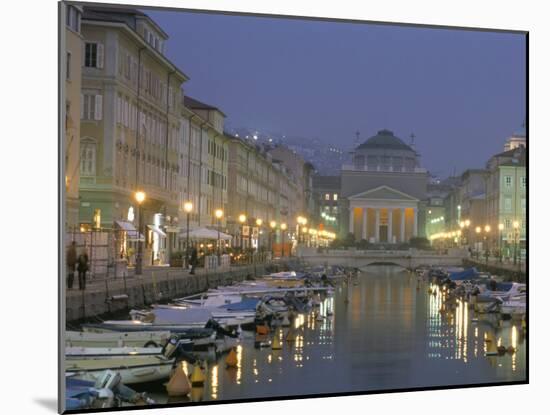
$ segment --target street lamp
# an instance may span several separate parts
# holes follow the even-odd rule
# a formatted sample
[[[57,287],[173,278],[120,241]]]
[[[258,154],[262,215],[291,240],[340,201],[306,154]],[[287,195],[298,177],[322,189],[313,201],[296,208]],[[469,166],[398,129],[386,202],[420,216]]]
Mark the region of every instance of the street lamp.
[[[142,261],[143,249],[142,245],[143,241],[141,239],[141,235],[143,235],[143,223],[142,204],[145,200],[146,196],[145,192],[141,191],[136,191],[135,198],[138,204],[138,215],[139,219],[138,226],[139,229],[138,234],[138,249],[136,257],[136,264],[135,275],[142,275]]]
[[[215,216],[217,220],[217,227],[218,235],[217,233],[218,238],[217,243],[218,266],[222,265],[221,264],[220,242],[220,235],[221,219],[223,216],[223,210],[221,209],[216,209],[215,212]]]
[[[517,248],[519,236],[519,223],[518,221],[514,221],[513,223],[514,233],[514,264],[515,266],[518,262]]]
[[[277,225],[276,221],[272,220],[273,221],[270,221],[269,225],[271,229],[270,234],[270,249],[272,257],[274,257],[274,235],[275,229]]]
[[[499,250],[499,262],[502,263],[502,232],[504,228],[504,224],[500,223],[498,224],[499,236],[499,246],[498,244]]]
[[[183,207],[186,214],[186,224],[187,228],[186,233],[186,266],[190,265],[189,264],[189,234],[190,218],[190,214],[193,210],[193,206],[192,202],[188,201],[186,203],[185,201]]]
[[[282,243],[282,253],[281,257],[284,257],[284,250],[285,246],[284,244],[285,232],[287,228],[287,224],[286,223],[282,223],[280,227],[281,227],[282,233],[281,231]]]
[[[257,248],[256,251],[257,252],[259,251],[260,239],[260,235],[261,227],[263,223],[263,221],[261,218],[257,218],[256,220],[256,224],[258,228]]]
[[[485,244],[485,252],[486,264],[488,263],[489,253],[489,243],[488,234],[490,233],[491,229],[490,225],[485,225],[484,230],[487,235],[484,236]]]

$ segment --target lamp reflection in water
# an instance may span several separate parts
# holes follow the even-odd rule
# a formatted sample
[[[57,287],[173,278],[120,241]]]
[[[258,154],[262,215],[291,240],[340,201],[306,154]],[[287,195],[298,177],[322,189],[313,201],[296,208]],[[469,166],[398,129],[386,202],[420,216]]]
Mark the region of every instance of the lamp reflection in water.
[[[237,384],[241,385],[242,365],[242,349],[243,351],[242,345],[238,345],[236,349],[237,359],[237,367],[236,380]]]
[[[218,396],[218,365],[216,365],[212,367],[211,374],[211,399],[216,400]]]

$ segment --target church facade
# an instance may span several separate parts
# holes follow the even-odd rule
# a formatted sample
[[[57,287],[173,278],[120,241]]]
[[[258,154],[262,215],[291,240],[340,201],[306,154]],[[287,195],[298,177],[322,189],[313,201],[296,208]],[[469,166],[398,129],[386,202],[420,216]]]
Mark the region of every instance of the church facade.
[[[351,164],[343,164],[341,172],[342,234],[352,233],[356,241],[364,239],[372,243],[396,243],[407,242],[413,237],[425,235],[425,210],[427,195],[428,174],[426,169],[420,167],[419,156],[411,146],[406,144],[389,130],[381,130],[376,135],[369,138],[352,152]]]

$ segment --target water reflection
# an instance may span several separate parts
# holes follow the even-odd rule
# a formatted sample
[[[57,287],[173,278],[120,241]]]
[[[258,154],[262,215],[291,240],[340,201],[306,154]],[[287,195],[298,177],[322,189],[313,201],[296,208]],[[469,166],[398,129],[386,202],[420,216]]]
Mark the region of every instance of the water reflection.
[[[450,300],[449,293],[435,285],[421,282],[410,275],[392,267],[369,268],[356,282],[351,281],[335,290],[335,296],[323,298],[317,309],[309,313],[296,315],[289,328],[277,328],[272,334],[281,340],[282,350],[254,349],[254,336],[243,336],[237,348],[237,368],[227,369],[222,355],[207,371],[204,399],[231,399],[285,395],[375,390],[398,388],[522,380],[525,376],[525,350],[520,322],[506,322],[499,328],[492,316],[474,314],[467,302]],[[486,356],[499,345],[514,349],[514,353],[507,352],[503,355]],[[190,397],[194,401],[204,398],[195,390]],[[184,371],[189,374],[189,369],[184,363]]]

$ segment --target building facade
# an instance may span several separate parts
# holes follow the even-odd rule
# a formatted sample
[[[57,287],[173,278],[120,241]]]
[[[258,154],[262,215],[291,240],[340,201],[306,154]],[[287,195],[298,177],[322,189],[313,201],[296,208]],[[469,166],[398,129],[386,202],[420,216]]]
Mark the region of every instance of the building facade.
[[[487,166],[489,173],[487,179],[487,204],[486,213],[487,223],[492,229],[491,236],[492,246],[502,245],[507,251],[507,256],[512,256],[510,251],[516,243],[523,249],[525,245],[527,221],[527,182],[526,159],[526,147],[521,146],[495,155],[488,161]],[[499,232],[499,225],[503,225],[503,229]]]
[[[85,6],[82,22],[82,33],[84,40],[82,63],[80,146],[80,223],[82,228],[121,228],[136,227],[140,212],[144,226],[145,249],[144,264],[166,263],[175,240],[174,231],[178,215],[178,173],[180,125],[180,99],[182,85],[188,78],[164,56],[164,47],[168,37],[150,18],[138,11],[99,8]],[[146,199],[139,207],[134,197],[137,191],[145,191]]]
[[[262,246],[266,247],[270,245],[270,241],[277,242],[280,237],[271,230],[270,222],[274,221],[278,228],[282,222],[289,225],[297,213],[298,208],[295,202],[298,198],[298,186],[295,179],[287,167],[281,162],[273,159],[269,151],[264,147],[232,135],[225,134],[229,141],[229,164],[228,181],[231,191],[228,196],[228,229],[235,237],[235,244],[245,248]],[[240,215],[246,216],[246,222],[241,223],[239,219]],[[257,225],[257,219],[261,220],[262,226]]]
[[[79,226],[79,212],[80,146],[80,103],[83,41],[82,42],[81,25],[82,7],[74,5],[67,5],[65,9],[66,24],[65,29],[66,52],[65,81],[65,126],[64,155],[66,196],[65,217],[66,221],[65,226],[67,230],[75,231]]]
[[[428,178],[427,171],[420,167],[418,155],[412,147],[406,144],[389,130],[381,130],[356,148],[352,153],[352,163],[343,165],[341,172],[341,196],[343,200],[343,208],[347,213],[346,227],[342,233],[350,232],[356,240],[365,240],[375,243],[390,243],[407,242],[410,238],[424,235],[425,205]]]
[[[329,176],[315,175],[313,178],[313,189],[317,202],[317,215],[324,228],[333,232],[339,232],[340,224],[340,197],[341,187],[340,176]]]

